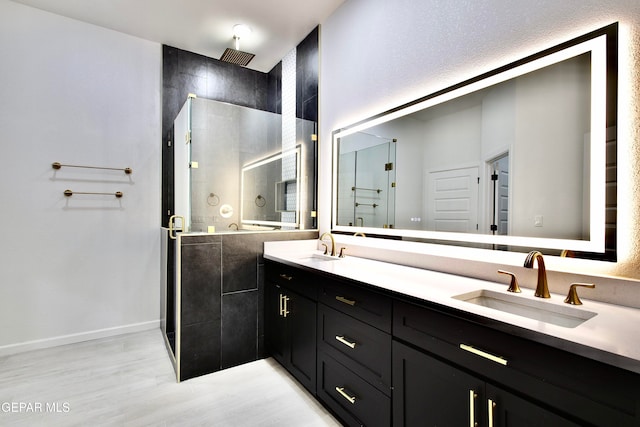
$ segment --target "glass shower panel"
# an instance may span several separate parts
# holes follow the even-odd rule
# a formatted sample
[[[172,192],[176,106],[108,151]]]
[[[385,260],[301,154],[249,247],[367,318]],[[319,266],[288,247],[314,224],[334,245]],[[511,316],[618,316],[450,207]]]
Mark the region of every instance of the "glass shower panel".
[[[234,224],[240,224],[241,184],[241,170],[243,165],[267,154],[280,150],[281,119],[280,115],[272,113],[204,99],[192,99],[192,105],[191,190],[191,231],[224,231]]]
[[[316,162],[317,152],[316,141],[317,123],[296,118],[296,138],[293,156],[284,156],[291,148],[284,150],[282,138],[282,115],[201,98],[189,98],[174,123],[175,157],[175,213],[185,217],[185,232],[220,232],[241,229],[249,230],[302,228],[311,229],[316,227]],[[244,173],[246,167],[283,154],[282,158],[269,178],[262,177],[256,178]],[[244,202],[250,194],[243,194],[243,178],[254,181],[250,188],[251,204],[255,204],[256,216],[242,214],[247,212]],[[278,195],[285,195],[286,207],[282,207]]]
[[[191,151],[191,99],[188,99],[179,113],[174,122],[174,188],[183,190],[174,193],[175,203],[175,214],[183,217],[184,224],[180,225],[183,230],[189,230],[191,219],[191,180],[190,173]]]

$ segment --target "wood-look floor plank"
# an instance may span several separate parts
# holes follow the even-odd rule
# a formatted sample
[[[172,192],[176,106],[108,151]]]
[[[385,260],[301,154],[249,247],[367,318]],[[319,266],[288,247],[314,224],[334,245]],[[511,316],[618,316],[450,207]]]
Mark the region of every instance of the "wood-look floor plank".
[[[155,330],[0,357],[0,426],[132,426],[218,426],[222,427],[267,426],[308,426],[312,427],[341,426],[338,422],[276,362],[271,359],[261,360],[183,382],[178,384],[160,331]]]

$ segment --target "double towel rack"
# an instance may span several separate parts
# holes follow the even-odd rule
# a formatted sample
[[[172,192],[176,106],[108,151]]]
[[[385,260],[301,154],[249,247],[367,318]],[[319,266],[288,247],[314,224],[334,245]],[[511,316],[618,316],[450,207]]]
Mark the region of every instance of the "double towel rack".
[[[133,171],[130,167],[122,168],[102,167],[96,166],[74,165],[66,164],[62,164],[59,162],[52,162],[52,168],[59,171],[62,167],[83,168],[89,169],[112,170],[119,170],[124,172],[125,174],[130,175]],[[110,193],[106,192],[83,192],[73,191],[68,189],[63,192],[64,196],[70,197],[75,194],[90,195],[103,195],[114,196],[117,198],[123,197],[123,192],[119,191],[114,192]]]
[[[130,167],[122,168],[102,167],[92,166],[76,165],[62,164],[58,162],[54,162],[53,164],[52,162],[52,168],[57,170],[62,168],[62,167],[85,168],[91,169],[114,170],[119,170],[124,171],[125,174],[131,174],[133,171]]]

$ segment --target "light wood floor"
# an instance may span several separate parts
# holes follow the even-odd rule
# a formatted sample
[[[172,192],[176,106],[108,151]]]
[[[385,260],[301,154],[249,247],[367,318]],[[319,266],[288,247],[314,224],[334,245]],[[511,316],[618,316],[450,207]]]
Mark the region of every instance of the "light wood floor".
[[[270,358],[182,382],[176,383],[173,369],[160,331],[156,330],[23,353],[0,358],[0,426],[200,426],[231,427],[252,426],[340,426],[281,366]]]

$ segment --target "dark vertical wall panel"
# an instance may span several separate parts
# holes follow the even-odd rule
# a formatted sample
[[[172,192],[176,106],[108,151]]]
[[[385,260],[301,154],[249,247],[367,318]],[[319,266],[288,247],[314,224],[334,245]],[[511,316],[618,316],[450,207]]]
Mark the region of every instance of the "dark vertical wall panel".
[[[268,92],[267,96],[268,110],[275,113],[280,114],[282,113],[282,62],[279,62],[268,74],[268,84],[267,86]]]
[[[318,122],[318,81],[319,59],[319,27],[317,27],[297,46],[296,59],[296,117],[315,122]]]
[[[227,293],[257,289],[257,278],[258,256],[263,250],[263,242],[261,234],[249,233],[234,235],[234,238],[227,237],[224,241],[223,261],[223,293]]]
[[[223,319],[221,331],[222,342],[221,355],[223,369],[256,360],[258,351],[258,330],[257,326],[258,320],[258,290],[242,292],[223,295],[222,310]]]

